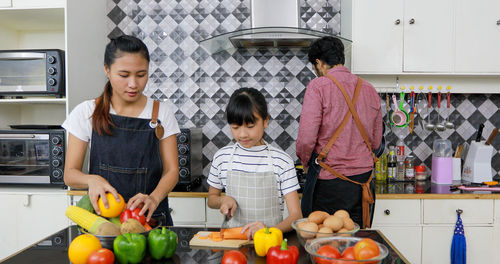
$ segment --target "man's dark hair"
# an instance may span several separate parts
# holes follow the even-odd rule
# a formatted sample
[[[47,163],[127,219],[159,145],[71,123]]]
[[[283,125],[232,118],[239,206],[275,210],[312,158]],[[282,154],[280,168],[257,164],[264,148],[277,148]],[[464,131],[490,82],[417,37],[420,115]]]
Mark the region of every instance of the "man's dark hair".
[[[339,64],[345,64],[344,46],[341,40],[335,37],[327,36],[328,37],[323,37],[314,41],[311,45],[308,53],[308,57],[309,61],[314,65],[316,65],[316,58],[331,66]]]

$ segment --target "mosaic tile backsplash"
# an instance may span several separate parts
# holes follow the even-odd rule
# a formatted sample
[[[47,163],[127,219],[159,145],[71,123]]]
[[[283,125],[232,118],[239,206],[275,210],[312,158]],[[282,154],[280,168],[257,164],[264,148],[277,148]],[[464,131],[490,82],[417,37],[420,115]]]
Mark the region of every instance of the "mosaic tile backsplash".
[[[201,40],[234,30],[250,28],[250,0],[178,0],[174,1],[160,0],[107,0],[108,28],[109,38],[123,33],[137,36],[145,42],[151,54],[150,80],[145,92],[150,97],[171,102],[180,127],[203,127],[203,159],[204,175],[208,174],[210,160],[218,149],[230,143],[231,135],[229,127],[225,122],[224,109],[233,91],[240,87],[253,87],[262,91],[267,98],[271,117],[271,121],[266,131],[265,139],[272,144],[280,147],[296,159],[295,148],[302,98],[308,82],[315,77],[307,60],[307,49],[287,48],[273,49],[261,48],[209,54],[198,44]],[[452,95],[450,109],[440,109],[441,116],[446,117],[449,113],[449,120],[455,124],[455,129],[438,132],[422,129],[421,122],[417,123],[413,134],[403,131],[386,129],[386,137],[388,144],[395,144],[398,135],[402,135],[407,146],[419,160],[430,166],[433,141],[437,138],[449,138],[455,148],[459,144],[473,139],[480,123],[485,123],[485,128],[483,134],[485,139],[495,126],[500,128],[500,95]],[[334,34],[340,34],[340,0],[300,0],[301,27],[327,31]],[[493,158],[493,168],[497,174],[500,170],[500,135],[492,144],[496,151]],[[437,122],[437,110],[432,110],[431,115],[431,122]],[[385,115],[385,95],[381,94],[383,110]],[[427,116],[426,108],[421,114]]]

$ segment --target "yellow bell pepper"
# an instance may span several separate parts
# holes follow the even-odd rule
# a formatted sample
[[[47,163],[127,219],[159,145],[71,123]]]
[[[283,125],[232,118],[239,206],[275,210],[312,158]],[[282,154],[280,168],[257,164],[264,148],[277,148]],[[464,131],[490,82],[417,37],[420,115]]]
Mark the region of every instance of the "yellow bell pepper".
[[[257,231],[254,235],[254,248],[258,256],[266,256],[267,252],[270,248],[281,244],[283,240],[283,235],[281,230],[277,228],[272,227],[270,228],[266,227]]]

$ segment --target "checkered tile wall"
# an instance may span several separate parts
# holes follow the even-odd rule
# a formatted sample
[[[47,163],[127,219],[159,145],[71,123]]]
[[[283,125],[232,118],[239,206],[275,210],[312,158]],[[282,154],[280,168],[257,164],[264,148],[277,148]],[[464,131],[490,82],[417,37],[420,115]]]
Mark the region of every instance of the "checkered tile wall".
[[[204,175],[208,174],[209,162],[217,150],[231,141],[231,134],[224,117],[224,109],[232,92],[239,87],[253,87],[261,90],[267,98],[271,116],[271,121],[266,131],[265,139],[272,144],[279,146],[296,159],[295,144],[302,99],[307,83],[315,76],[307,62],[307,49],[256,49],[238,50],[232,53],[225,52],[209,55],[198,43],[202,40],[226,32],[250,27],[250,0],[107,0],[108,27],[109,37],[124,34],[131,34],[140,38],[145,42],[151,52],[150,81],[145,92],[148,96],[162,100],[167,99],[171,103],[180,127],[203,127],[203,157]],[[408,135],[404,133],[405,142],[418,158],[429,165],[433,139],[441,137],[450,138],[456,147],[457,142],[470,141],[479,123],[484,122],[486,126],[484,135],[488,135],[494,125],[498,127],[500,99],[498,95],[457,95],[452,98],[452,112],[450,118],[456,125],[456,129],[443,132],[429,132],[417,127],[415,133]],[[302,27],[326,31],[336,34],[340,34],[340,0],[300,0]],[[500,154],[496,153],[494,159],[494,170],[500,171]],[[396,136],[389,129],[386,138],[395,144]],[[497,151],[500,147],[499,140],[495,140],[493,145]],[[434,112],[430,119],[437,118]]]

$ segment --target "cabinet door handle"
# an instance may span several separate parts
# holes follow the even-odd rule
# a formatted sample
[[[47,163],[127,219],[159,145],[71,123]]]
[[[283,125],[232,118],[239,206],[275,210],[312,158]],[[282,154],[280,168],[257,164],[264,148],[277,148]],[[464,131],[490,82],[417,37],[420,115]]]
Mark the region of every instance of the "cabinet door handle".
[[[385,210],[384,211],[384,212],[386,215],[390,215],[390,211],[391,210],[387,209]]]
[[[415,23],[415,19],[413,18],[412,17],[409,21],[409,24],[414,24]]]
[[[395,20],[395,25],[399,25],[401,23],[400,19],[396,19],[398,20]]]
[[[500,20],[497,20],[496,24],[497,26],[500,25]]]

